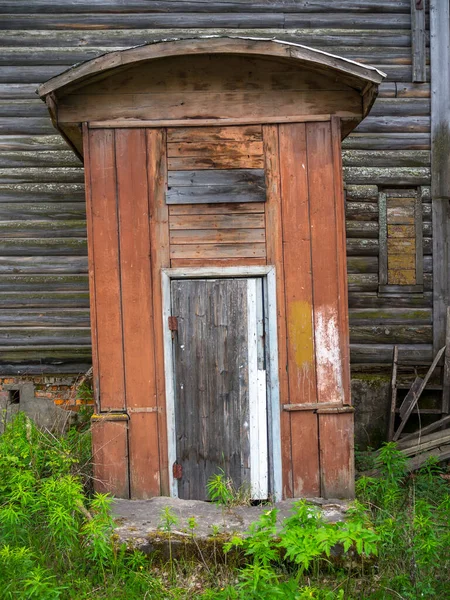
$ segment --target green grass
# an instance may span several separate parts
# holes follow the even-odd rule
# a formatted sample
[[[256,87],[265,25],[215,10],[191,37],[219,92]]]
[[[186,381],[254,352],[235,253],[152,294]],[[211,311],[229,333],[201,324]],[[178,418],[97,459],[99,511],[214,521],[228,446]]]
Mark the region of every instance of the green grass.
[[[395,598],[450,598],[450,499],[448,482],[439,466],[432,461],[412,477],[406,473],[404,459],[393,444],[386,444],[374,460],[381,475],[376,478],[362,478],[357,482],[358,497],[345,522],[333,525],[323,521],[320,511],[306,502],[298,502],[280,532],[276,530],[277,510],[269,507],[244,537],[234,537],[225,544],[225,560],[218,560],[215,544],[213,554],[205,551],[196,536],[197,522],[192,518],[188,524],[188,537],[197,551],[197,559],[176,559],[172,554],[165,560],[155,554],[149,557],[118,545],[115,537],[109,496],[92,493],[90,466],[90,435],[87,426],[79,426],[60,437],[39,431],[25,415],[19,414],[0,437],[0,596],[1,600],[146,599],[151,600],[196,598],[206,600],[300,600],[308,598],[319,600],[377,600]],[[161,527],[171,544],[177,522],[168,509],[161,514]],[[214,481],[209,493],[218,493],[216,500],[230,504],[229,486],[222,489],[222,481]]]

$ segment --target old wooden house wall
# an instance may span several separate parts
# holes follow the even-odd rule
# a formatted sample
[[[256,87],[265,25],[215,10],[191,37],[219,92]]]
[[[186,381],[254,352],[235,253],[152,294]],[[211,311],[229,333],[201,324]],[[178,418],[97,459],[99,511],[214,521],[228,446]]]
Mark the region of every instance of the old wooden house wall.
[[[432,347],[431,282],[432,256],[429,187],[430,84],[412,82],[410,0],[337,0],[333,1],[289,0],[225,0],[216,3],[199,0],[162,0],[154,3],[141,0],[82,0],[69,4],[61,0],[4,0],[0,6],[0,315],[0,374],[80,372],[91,364],[84,187],[81,163],[52,127],[45,105],[35,95],[36,86],[77,62],[87,60],[105,52],[165,38],[218,34],[276,38],[301,43],[381,68],[387,75],[371,114],[343,144],[344,175],[347,188],[347,240],[352,367],[356,370],[367,370],[370,365],[390,363],[393,344],[400,343],[400,358],[411,362],[430,361]],[[400,187],[421,193],[423,208],[424,295],[405,294],[399,298],[378,295],[379,273],[378,195]]]

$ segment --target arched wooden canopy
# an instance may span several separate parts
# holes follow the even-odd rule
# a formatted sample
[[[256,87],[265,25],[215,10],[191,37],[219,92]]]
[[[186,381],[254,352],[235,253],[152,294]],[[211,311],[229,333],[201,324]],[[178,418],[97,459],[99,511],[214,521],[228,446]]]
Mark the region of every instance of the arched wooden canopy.
[[[378,86],[385,75],[375,68],[304,46],[276,40],[228,37],[201,37],[203,38],[164,41],[106,54],[71,68],[38,87],[38,94],[48,105],[54,124],[77,152],[82,155],[81,123],[86,122],[95,127],[141,127],[179,125],[245,124],[329,119],[331,115],[341,116],[343,135],[347,135],[368,113],[376,97]]]

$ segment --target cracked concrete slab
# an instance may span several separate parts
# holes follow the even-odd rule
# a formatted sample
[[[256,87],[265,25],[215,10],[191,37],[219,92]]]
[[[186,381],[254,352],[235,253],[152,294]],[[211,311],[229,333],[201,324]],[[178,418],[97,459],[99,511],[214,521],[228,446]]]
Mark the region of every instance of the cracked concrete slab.
[[[175,498],[158,497],[147,500],[131,500],[115,499],[111,508],[116,521],[115,533],[119,542],[148,553],[167,545],[167,534],[164,530],[164,509],[169,508],[178,521],[170,527],[171,543],[185,544],[192,540],[192,531],[189,527],[188,519],[195,517],[195,538],[199,541],[206,541],[219,537],[222,541],[236,534],[244,535],[251,523],[257,521],[264,512],[273,508],[278,509],[277,519],[280,529],[284,519],[291,515],[295,499],[286,500],[272,505],[225,507],[213,503],[193,500],[182,500]],[[307,501],[320,509],[325,520],[329,522],[342,521],[350,504],[348,501],[314,498]]]

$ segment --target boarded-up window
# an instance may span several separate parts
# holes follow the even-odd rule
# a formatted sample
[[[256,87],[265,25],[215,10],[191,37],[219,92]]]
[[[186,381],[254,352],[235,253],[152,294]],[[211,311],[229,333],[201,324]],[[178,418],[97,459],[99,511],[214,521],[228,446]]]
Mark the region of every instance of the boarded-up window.
[[[414,189],[407,190],[386,190],[379,193],[379,293],[386,294],[423,293],[422,203],[421,191]]]

